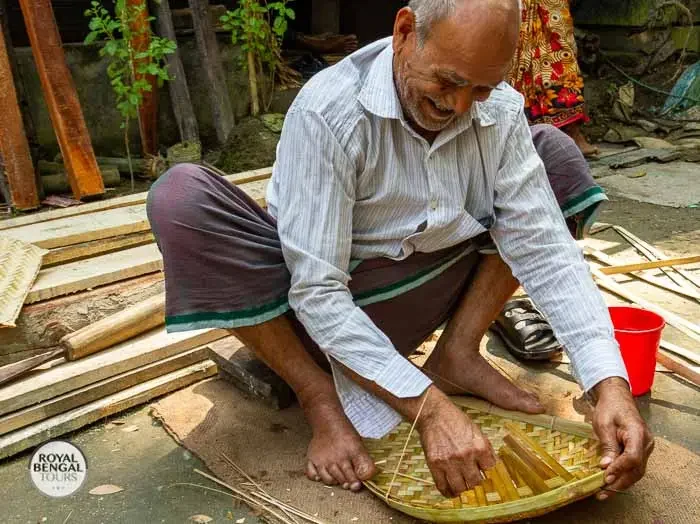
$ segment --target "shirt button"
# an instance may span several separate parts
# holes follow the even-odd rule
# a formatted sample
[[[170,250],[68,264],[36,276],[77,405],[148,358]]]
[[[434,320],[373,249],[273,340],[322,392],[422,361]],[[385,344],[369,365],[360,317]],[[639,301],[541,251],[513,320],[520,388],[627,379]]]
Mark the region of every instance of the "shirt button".
[[[438,205],[438,203],[437,199],[432,199],[430,202],[430,206],[433,211],[437,209]]]

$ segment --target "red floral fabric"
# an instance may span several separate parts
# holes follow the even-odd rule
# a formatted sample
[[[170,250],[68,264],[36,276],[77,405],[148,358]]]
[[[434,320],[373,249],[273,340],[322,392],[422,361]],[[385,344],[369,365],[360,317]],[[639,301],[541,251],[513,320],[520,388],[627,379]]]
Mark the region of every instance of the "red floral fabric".
[[[522,17],[519,46],[515,55],[507,81],[525,97],[525,111],[530,123],[546,123],[561,127],[579,120],[586,119],[584,111],[583,81],[577,61],[573,22],[570,12],[568,0],[522,0]]]

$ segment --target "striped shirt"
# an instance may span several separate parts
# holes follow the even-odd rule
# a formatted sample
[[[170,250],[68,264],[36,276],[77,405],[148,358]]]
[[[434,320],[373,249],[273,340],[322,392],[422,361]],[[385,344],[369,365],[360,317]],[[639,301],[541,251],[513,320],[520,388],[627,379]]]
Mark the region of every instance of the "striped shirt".
[[[286,262],[291,274],[290,305],[309,334],[331,360],[337,392],[347,416],[362,436],[378,438],[390,431],[401,418],[388,405],[349,380],[337,366],[336,361],[400,398],[419,396],[432,382],[396,350],[388,338],[355,303],[348,288],[351,260],[386,257],[400,261],[415,252],[431,252],[453,246],[489,230],[501,256],[549,320],[559,341],[567,348],[575,375],[585,391],[609,376],[627,377],[604,302],[592,280],[583,256],[569,233],[531,139],[521,96],[503,83],[485,102],[473,104],[470,112],[456,119],[430,144],[407,124],[395,89],[392,68],[393,54],[390,38],[373,43],[313,77],[301,91],[287,114],[268,191],[268,209],[278,220],[278,230]]]

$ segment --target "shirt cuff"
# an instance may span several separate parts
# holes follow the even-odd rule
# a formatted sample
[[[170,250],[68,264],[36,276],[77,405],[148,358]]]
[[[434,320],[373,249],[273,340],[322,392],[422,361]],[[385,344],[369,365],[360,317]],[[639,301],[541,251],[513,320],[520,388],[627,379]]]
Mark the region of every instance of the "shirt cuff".
[[[572,371],[585,392],[589,391],[600,382],[605,379],[613,377],[619,377],[624,379],[629,383],[628,375],[617,342],[604,340],[587,344],[581,351],[580,354],[570,354],[570,358],[572,363]]]
[[[382,388],[398,398],[418,397],[433,383],[423,372],[404,357],[400,353],[396,352],[388,361],[381,372],[375,377],[374,382]]]

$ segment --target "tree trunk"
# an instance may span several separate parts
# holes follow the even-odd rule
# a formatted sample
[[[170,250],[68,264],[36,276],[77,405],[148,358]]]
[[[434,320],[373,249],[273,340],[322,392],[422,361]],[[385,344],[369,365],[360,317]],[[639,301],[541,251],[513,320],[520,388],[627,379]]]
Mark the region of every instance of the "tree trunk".
[[[234,116],[223,69],[219,55],[218,46],[209,15],[209,0],[188,0],[191,8],[196,40],[202,64],[205,70],[210,87],[209,94],[211,108],[218,142],[224,144],[228,135],[235,124]]]
[[[252,116],[258,116],[260,113],[260,100],[258,90],[256,61],[252,51],[248,51],[247,55],[248,71],[251,102],[251,110]]]
[[[173,78],[168,84],[171,101],[179,130],[181,141],[186,142],[195,142],[200,140],[197,120],[193,108],[179,49],[176,49],[175,53],[168,55],[167,60],[169,72]],[[169,0],[153,1],[153,9],[156,14],[157,29],[160,36],[176,42],[176,36],[169,4]]]
[[[50,0],[20,0],[20,3],[42,87],[53,125],[66,166],[73,194],[77,200],[104,194],[104,188],[73,80],[67,65]]]

